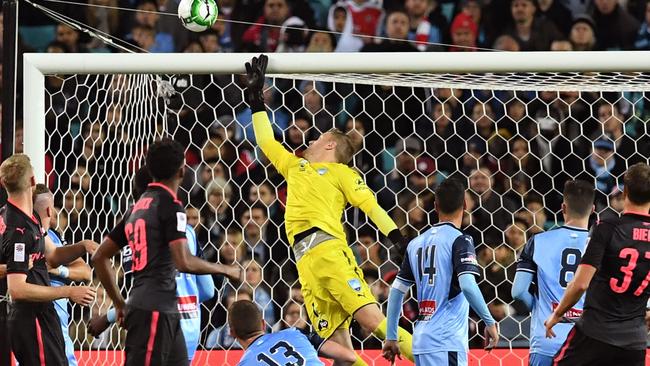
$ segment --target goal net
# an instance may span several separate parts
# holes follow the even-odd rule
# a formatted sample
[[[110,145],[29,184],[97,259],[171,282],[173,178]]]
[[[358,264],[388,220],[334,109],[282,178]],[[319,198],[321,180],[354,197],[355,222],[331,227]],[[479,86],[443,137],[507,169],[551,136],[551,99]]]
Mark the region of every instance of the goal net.
[[[360,171],[381,205],[410,239],[435,222],[433,189],[446,177],[457,177],[468,183],[467,206],[462,229],[474,238],[483,275],[478,284],[503,334],[498,350],[488,354],[481,351],[483,324],[474,313],[469,318],[471,358],[475,364],[524,365],[528,355],[530,316],[525,307],[510,296],[518,254],[532,234],[562,225],[561,198],[564,182],[573,178],[587,179],[597,186],[596,217],[616,216],[622,209],[622,175],[629,165],[650,157],[649,118],[649,53],[567,53],[364,54],[271,54],[265,98],[276,135],[286,148],[300,155],[311,139],[335,126],[349,134],[358,150],[351,164]],[[142,164],[148,143],[169,135],[186,146],[186,175],[180,194],[206,260],[238,264],[246,269],[246,284],[237,288],[215,275],[215,297],[201,305],[201,342],[194,364],[237,364],[239,346],[228,334],[226,307],[235,299],[253,297],[272,330],[309,326],[294,262],[282,226],[287,185],[256,146],[248,107],[244,98],[243,64],[253,55],[30,55],[25,55],[25,152],[31,155],[38,173],[55,193],[58,212],[57,228],[69,242],[85,239],[101,240],[131,204],[133,172]],[[382,309],[402,258],[361,211],[350,207],[343,216],[349,243]],[[96,303],[86,309],[71,305],[70,333],[81,364],[94,365],[119,364],[125,336],[116,325],[95,340],[85,330],[89,318],[110,308],[110,299],[99,289]],[[371,364],[380,364],[380,341],[355,325],[352,329],[354,344]],[[419,310],[411,297],[405,302],[400,324],[410,330]],[[567,272],[575,271],[577,263],[563,263]],[[122,276],[120,258],[115,258],[119,280]]]

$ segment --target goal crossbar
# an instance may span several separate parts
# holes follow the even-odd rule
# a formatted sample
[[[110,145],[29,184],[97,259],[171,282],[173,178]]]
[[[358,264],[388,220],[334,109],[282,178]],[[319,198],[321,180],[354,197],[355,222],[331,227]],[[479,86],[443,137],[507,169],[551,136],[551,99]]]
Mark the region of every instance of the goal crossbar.
[[[272,76],[317,80],[389,85],[405,85],[419,87],[450,87],[474,89],[515,90],[650,90],[650,51],[604,51],[600,52],[480,52],[408,53],[279,53],[269,54],[268,73]],[[259,54],[244,53],[204,54],[176,53],[170,54],[40,54],[26,53],[24,57],[24,151],[31,156],[36,176],[45,177],[45,75],[92,74],[240,74],[245,72],[244,63]]]

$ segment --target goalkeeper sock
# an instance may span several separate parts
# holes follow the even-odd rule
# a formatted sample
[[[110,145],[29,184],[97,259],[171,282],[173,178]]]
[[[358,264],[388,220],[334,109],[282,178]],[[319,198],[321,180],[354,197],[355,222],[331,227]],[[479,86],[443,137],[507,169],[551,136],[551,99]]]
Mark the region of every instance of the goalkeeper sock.
[[[398,342],[401,355],[414,363],[414,359],[412,351],[412,335],[402,328],[398,326]],[[379,338],[384,340],[386,336],[387,326],[387,320],[385,317],[384,319],[373,333],[373,334]]]
[[[356,361],[351,365],[354,366],[368,366],[366,362],[357,354],[356,355]]]

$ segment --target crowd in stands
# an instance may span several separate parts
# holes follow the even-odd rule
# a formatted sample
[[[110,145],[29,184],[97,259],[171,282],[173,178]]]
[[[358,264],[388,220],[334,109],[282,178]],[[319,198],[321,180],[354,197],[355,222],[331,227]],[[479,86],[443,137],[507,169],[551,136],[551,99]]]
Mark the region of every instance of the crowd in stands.
[[[565,181],[575,177],[593,182],[597,189],[596,213],[601,217],[619,214],[622,208],[620,179],[627,166],[650,157],[650,100],[644,93],[502,92],[352,85],[275,79],[269,82],[265,97],[278,139],[298,156],[321,133],[335,126],[350,135],[358,150],[351,164],[358,169],[403,233],[411,239],[436,222],[433,191],[438,183],[451,176],[465,180],[469,189],[463,229],[473,236],[484,275],[479,285],[495,319],[525,315],[528,311],[510,296],[517,255],[531,235],[561,225],[561,191]],[[247,280],[239,287],[215,276],[218,296],[202,305],[202,346],[211,349],[239,347],[229,334],[224,309],[236,299],[253,299],[261,308],[268,326],[274,329],[309,326],[293,257],[284,232],[283,219],[287,185],[255,146],[250,110],[242,96],[243,80],[238,76],[176,76],[171,81],[178,93],[166,102],[164,115],[145,108],[153,117],[143,123],[142,109],[135,104],[134,80],[127,77],[47,77],[48,184],[57,193],[58,229],[70,242],[90,236],[98,242],[130,203],[130,187],[137,156],[147,148],[137,138],[136,122],[164,128],[187,147],[187,172],[180,197],[187,206],[188,223],[194,227],[205,259],[245,267]],[[154,12],[176,13],[177,1],[129,0],[129,7],[145,11],[132,14],[108,8],[45,3],[54,9],[149,52],[464,52],[489,48],[508,51],[623,50],[650,49],[650,2],[605,0],[473,0],[451,1],[423,0],[341,0],[219,0],[219,21],[203,34],[186,31],[175,16],[160,15]],[[374,294],[383,307],[401,258],[359,210],[348,209],[344,218],[351,246]],[[21,4],[20,32],[21,50],[54,53],[81,52],[119,52],[69,26],[55,23],[27,4]],[[405,303],[402,325],[409,330],[418,310],[412,299]],[[380,345],[375,338],[354,327],[355,339],[367,348]],[[88,4],[117,7],[117,0],[88,0]],[[17,124],[17,152],[22,148],[22,126]]]

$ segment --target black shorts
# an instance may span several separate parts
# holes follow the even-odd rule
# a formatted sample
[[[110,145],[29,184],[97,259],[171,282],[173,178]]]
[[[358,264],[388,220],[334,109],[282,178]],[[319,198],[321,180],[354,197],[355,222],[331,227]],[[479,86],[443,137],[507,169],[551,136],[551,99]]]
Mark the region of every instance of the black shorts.
[[[169,313],[144,310],[136,308],[128,308],[125,320],[127,334],[125,346],[126,356],[125,366],[185,366],[189,364],[186,346],[180,323],[180,315],[176,313]]]
[[[7,301],[2,299],[3,294],[0,294],[0,366],[11,366],[11,351],[9,341],[10,339],[8,333],[7,305]]]
[[[589,337],[584,334],[577,326],[574,326],[563,345],[555,356],[553,366],[644,366],[645,362],[646,350],[630,350],[611,345]]]
[[[19,305],[12,308],[8,317],[8,332],[11,339],[11,347],[15,357],[21,366],[58,366],[67,364],[67,359],[65,353],[65,344],[59,319],[52,304],[39,305]]]

